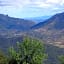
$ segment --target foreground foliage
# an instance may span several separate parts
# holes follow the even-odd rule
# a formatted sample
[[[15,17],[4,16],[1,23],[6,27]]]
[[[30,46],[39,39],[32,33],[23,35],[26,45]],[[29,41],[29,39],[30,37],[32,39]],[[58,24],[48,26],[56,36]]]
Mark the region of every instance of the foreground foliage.
[[[60,64],[64,64],[64,55],[62,55],[59,57],[60,63]]]
[[[46,57],[44,45],[42,44],[43,43],[38,40],[30,38],[24,38],[24,39],[20,44],[18,41],[17,45],[17,49],[15,51],[13,47],[9,48],[11,49],[9,50],[11,55],[9,56],[11,56],[11,60],[10,60],[9,64],[13,64],[15,61],[16,63],[15,64],[17,63],[18,64],[42,64],[44,61]]]
[[[0,51],[0,64],[7,64],[7,57],[3,54],[4,53]]]

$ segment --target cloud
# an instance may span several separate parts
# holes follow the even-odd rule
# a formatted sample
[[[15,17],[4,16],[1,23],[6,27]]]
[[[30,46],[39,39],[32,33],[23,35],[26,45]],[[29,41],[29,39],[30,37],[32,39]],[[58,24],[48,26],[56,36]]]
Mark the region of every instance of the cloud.
[[[0,7],[3,6],[11,6],[9,2],[6,0],[0,0]]]
[[[4,12],[10,14],[10,15],[13,15],[11,13],[12,10],[14,11],[12,12],[14,15],[17,14],[19,16],[18,14],[20,14],[20,13],[24,15],[24,14],[29,14],[29,11],[32,16],[34,14],[34,16],[38,14],[39,11],[39,15],[41,15],[43,11],[43,14],[47,15],[46,14],[50,14],[50,11],[52,13],[54,12],[54,13],[59,11],[64,11],[64,0],[0,0],[0,12],[2,12],[2,13]],[[4,10],[4,9],[6,9]],[[3,12],[2,11],[3,11]]]
[[[14,7],[20,7],[20,8],[28,6],[35,7],[42,7],[40,8],[46,7],[44,8],[50,7],[54,7],[55,6],[56,8],[56,4],[58,6],[63,6],[64,4],[64,0],[1,0],[0,5],[3,6],[8,6],[6,5]]]
[[[55,4],[60,3],[61,0],[47,0],[46,2],[48,3]]]

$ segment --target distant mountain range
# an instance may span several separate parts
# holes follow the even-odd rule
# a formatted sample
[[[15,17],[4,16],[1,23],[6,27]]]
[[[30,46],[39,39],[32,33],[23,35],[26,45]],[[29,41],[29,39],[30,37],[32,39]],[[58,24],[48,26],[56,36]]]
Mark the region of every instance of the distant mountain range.
[[[57,58],[58,55],[64,54],[64,13],[59,13],[53,16],[48,19],[48,16],[44,22],[41,18],[41,21],[43,21],[37,24],[31,19],[31,20],[22,19],[14,18],[10,17],[7,15],[0,14],[0,48],[6,51],[6,47],[7,48],[11,45],[12,46],[13,44],[16,48],[16,45],[15,45],[17,41],[22,41],[23,36],[27,35],[28,36],[35,38],[37,38],[44,41],[46,43],[44,43],[46,46],[46,52],[47,52],[49,56],[48,60],[46,64],[59,64]],[[35,17],[36,20],[40,18],[38,18],[36,19]],[[40,21],[39,19],[38,21]]]
[[[28,18],[28,20],[31,20],[37,23],[42,22],[43,22],[51,17],[52,16],[39,16],[41,17],[36,17]]]

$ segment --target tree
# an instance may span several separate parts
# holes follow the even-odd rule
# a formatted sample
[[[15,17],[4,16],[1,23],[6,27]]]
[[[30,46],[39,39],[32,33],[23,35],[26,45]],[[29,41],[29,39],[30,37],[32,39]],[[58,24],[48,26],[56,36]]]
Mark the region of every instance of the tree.
[[[7,64],[7,58],[0,50],[0,64]]]
[[[42,64],[44,61],[46,57],[45,50],[44,46],[41,41],[31,38],[26,37],[28,38],[26,38],[25,37],[21,43],[17,43],[17,47],[18,45],[17,49],[18,48],[16,52],[13,47],[9,49],[11,50],[10,51],[12,58],[16,60],[18,64]]]
[[[62,56],[59,56],[60,64],[64,64],[64,55],[60,55]]]

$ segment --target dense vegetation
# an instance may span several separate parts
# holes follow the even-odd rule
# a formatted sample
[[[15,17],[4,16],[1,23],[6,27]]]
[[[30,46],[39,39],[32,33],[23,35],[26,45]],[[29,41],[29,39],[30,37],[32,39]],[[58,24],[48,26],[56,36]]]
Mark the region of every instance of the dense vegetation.
[[[62,56],[59,56],[60,64],[64,64],[64,55],[60,55]]]
[[[1,52],[3,51],[0,51],[0,64],[7,64],[8,63],[7,60],[8,60],[6,56]]]
[[[9,54],[9,59],[8,62],[7,60],[8,64],[40,64],[44,63],[44,61],[46,58],[47,57],[45,53],[45,49],[43,44],[41,44],[43,43],[38,40],[30,38],[24,38],[24,39],[20,44],[18,41],[17,46],[17,48],[16,49],[12,47],[10,49],[9,47],[10,56]],[[5,63],[0,63],[1,64],[6,64],[6,63],[5,58],[5,56],[4,58],[2,55],[0,56],[4,59],[1,61],[0,59],[0,62],[5,62]]]
[[[9,54],[7,57],[1,50],[0,53],[0,64],[43,64],[47,57],[47,55],[45,53],[45,49],[43,43],[39,40],[31,38],[27,38],[29,37],[25,38],[24,38],[22,42],[17,42],[17,47],[16,48],[12,47],[9,48]],[[64,64],[64,56],[62,55],[63,56],[59,56],[59,58],[58,58],[60,62],[60,64]],[[53,56],[54,56],[54,55],[53,54]],[[48,64],[49,64],[49,63],[48,62]]]

